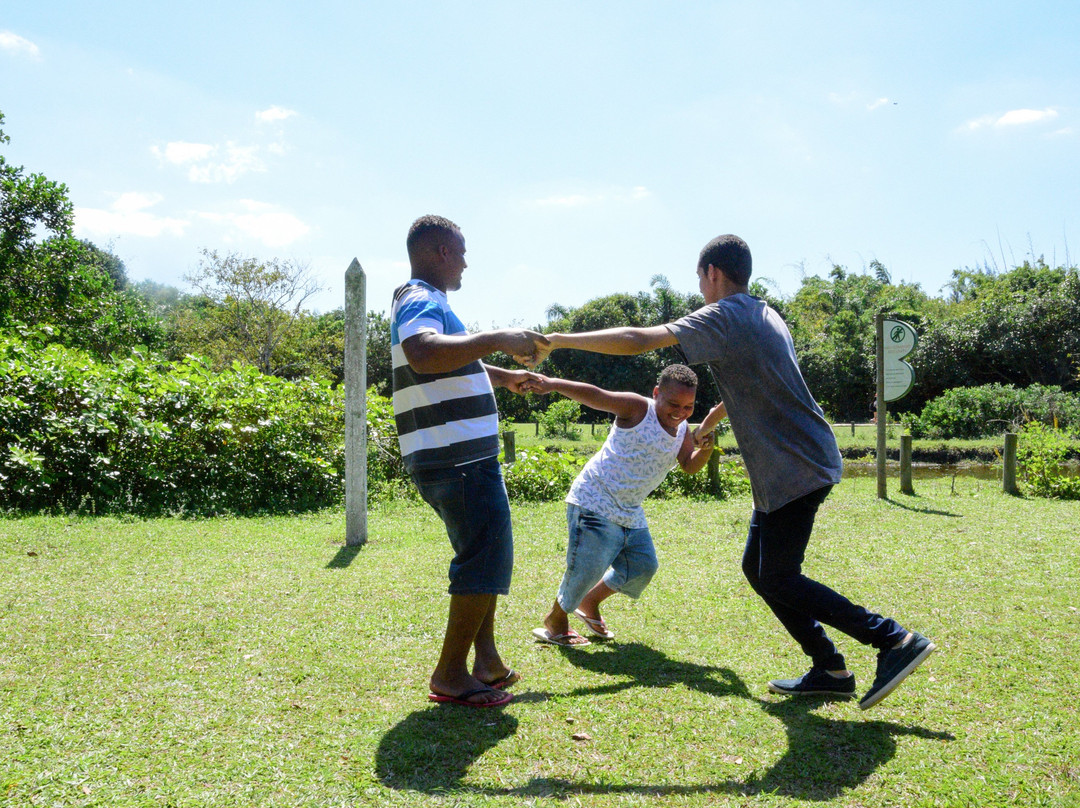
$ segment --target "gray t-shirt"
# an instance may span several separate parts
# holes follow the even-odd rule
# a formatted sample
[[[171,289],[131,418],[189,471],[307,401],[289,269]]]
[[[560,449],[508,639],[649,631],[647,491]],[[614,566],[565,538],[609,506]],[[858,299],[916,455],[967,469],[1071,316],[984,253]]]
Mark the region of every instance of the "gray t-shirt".
[[[780,315],[762,300],[741,292],[710,304],[666,326],[679,342],[690,364],[709,362],[716,375],[732,428],[750,479],[755,509],[771,512],[808,493],[841,480],[842,462],[833,431],[809,391],[797,365],[792,339]]]

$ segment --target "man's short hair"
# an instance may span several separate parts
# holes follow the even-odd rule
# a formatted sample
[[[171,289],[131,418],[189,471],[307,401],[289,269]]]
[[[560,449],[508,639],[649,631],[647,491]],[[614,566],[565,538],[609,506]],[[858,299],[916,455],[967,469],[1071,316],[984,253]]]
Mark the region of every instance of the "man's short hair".
[[[460,232],[460,228],[453,222],[445,217],[434,215],[425,215],[415,220],[408,231],[406,246],[411,259],[426,247],[438,247],[449,237]]]
[[[733,282],[743,286],[748,285],[752,271],[752,260],[749,248],[745,241],[739,237],[731,234],[719,236],[708,243],[702,250],[699,257],[698,268],[705,270],[709,265],[714,266]]]
[[[659,375],[656,386],[661,387],[678,384],[688,388],[696,388],[698,384],[698,378],[695,372],[685,365],[681,364],[673,364],[665,367]]]

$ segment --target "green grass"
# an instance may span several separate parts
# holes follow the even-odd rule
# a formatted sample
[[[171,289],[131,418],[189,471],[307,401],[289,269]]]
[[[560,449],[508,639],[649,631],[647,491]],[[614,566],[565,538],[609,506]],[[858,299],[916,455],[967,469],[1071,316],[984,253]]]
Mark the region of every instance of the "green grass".
[[[1005,497],[997,484],[972,479],[924,481],[917,496],[878,501],[869,479],[843,482],[823,506],[806,561],[806,570],[849,596],[931,636],[941,647],[894,695],[866,713],[853,702],[789,701],[765,692],[768,678],[801,673],[806,661],[738,573],[749,502],[649,502],[662,568],[641,601],[612,598],[605,613],[618,641],[574,652],[533,644],[530,636],[556,592],[565,550],[563,507],[559,503],[515,509],[516,565],[513,591],[500,605],[498,636],[505,659],[525,675],[511,706],[488,711],[428,704],[425,687],[445,625],[447,543],[440,522],[422,505],[395,505],[370,514],[370,544],[356,552],[343,548],[340,511],[295,518],[194,521],[40,517],[0,523],[0,806],[794,806],[1080,806],[1079,510],[1076,504]],[[873,677],[873,651],[837,636],[863,691]]]

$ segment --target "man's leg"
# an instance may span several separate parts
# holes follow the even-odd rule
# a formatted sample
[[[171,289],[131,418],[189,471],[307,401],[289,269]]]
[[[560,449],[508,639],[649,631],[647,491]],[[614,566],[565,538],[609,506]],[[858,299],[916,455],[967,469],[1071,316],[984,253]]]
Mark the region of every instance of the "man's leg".
[[[803,575],[801,566],[818,507],[828,493],[828,488],[801,498],[771,513],[754,512],[743,569],[752,584],[817,667],[833,670],[843,669],[845,662],[826,635],[821,623],[834,627],[862,643],[879,649],[886,649],[903,640],[907,633],[898,623],[855,604],[828,587]],[[757,544],[757,562],[755,570],[751,550],[751,543]]]
[[[498,596],[489,594],[466,595],[450,595],[450,608],[447,626],[440,657],[429,683],[432,692],[442,695],[457,696],[465,692],[483,687],[484,683],[468,672],[468,655],[477,639],[485,621],[493,623],[494,602]],[[489,691],[479,693],[469,698],[473,703],[484,703],[504,698],[500,694]],[[489,640],[492,650],[495,640]]]
[[[482,687],[508,673],[495,648],[494,621],[498,593],[507,593],[512,572],[513,550],[509,507],[498,461],[491,459],[466,465],[414,475],[421,493],[443,520],[455,553],[450,565],[450,610],[440,658],[431,677],[431,689],[437,694],[455,696]],[[468,671],[468,654],[475,645],[478,651],[474,671],[484,675],[484,682]],[[469,697],[471,701],[479,703],[501,700],[502,696],[488,692]]]
[[[495,682],[503,679],[512,673],[503,661],[496,647],[494,633],[495,617],[498,595],[492,595],[490,601],[489,607],[479,627],[474,640],[475,656],[471,675],[483,683]],[[518,681],[516,674],[513,681]]]

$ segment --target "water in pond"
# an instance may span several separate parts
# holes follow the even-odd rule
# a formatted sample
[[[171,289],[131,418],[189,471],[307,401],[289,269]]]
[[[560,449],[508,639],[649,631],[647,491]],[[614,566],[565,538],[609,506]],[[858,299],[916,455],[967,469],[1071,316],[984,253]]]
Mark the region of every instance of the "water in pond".
[[[955,476],[984,480],[997,481],[1002,480],[1003,464],[979,463],[968,463],[941,465],[913,463],[912,468],[912,480],[947,478]],[[872,462],[864,462],[844,461],[843,474],[844,478],[869,477],[876,477],[876,464]],[[1059,472],[1067,476],[1080,476],[1080,464],[1070,463],[1061,467]],[[887,466],[886,476],[899,478],[899,464],[891,461]]]

